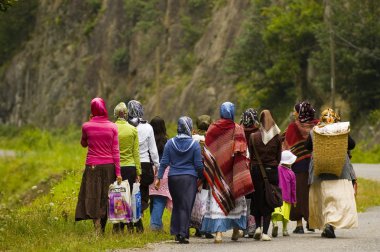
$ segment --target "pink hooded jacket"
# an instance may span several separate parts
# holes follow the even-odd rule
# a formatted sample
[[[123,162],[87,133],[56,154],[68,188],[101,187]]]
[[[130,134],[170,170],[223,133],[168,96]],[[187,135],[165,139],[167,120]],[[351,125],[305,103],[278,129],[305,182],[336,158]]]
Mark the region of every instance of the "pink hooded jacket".
[[[91,102],[91,112],[93,116],[90,120],[82,125],[82,132],[81,145],[88,148],[86,161],[86,165],[114,164],[116,176],[120,176],[120,158],[117,126],[108,120],[108,114],[104,100],[101,98],[94,98]]]

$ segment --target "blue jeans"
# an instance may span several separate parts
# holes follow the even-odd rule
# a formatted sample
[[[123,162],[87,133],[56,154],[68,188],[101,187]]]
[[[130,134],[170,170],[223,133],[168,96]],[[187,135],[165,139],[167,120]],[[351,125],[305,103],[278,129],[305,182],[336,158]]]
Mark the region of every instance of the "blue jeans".
[[[152,202],[151,201],[152,208],[151,213],[150,226],[152,230],[160,230],[163,228],[162,217],[165,207],[167,203],[167,197],[163,196],[155,195],[157,196],[151,196]]]

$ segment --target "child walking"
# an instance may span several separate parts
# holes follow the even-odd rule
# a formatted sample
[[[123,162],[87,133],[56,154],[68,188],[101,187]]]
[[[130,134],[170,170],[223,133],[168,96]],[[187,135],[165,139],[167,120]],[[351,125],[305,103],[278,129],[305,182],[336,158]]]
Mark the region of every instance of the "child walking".
[[[272,230],[272,237],[277,237],[278,233],[278,227],[277,222],[282,220],[283,226],[283,236],[289,236],[287,229],[287,225],[289,221],[290,212],[291,204],[296,204],[296,180],[295,173],[291,170],[291,166],[297,158],[293,153],[288,150],[286,150],[281,153],[281,159],[280,163],[278,167],[279,185],[282,191],[283,204],[281,207],[275,208],[275,210],[272,214],[273,229]]]

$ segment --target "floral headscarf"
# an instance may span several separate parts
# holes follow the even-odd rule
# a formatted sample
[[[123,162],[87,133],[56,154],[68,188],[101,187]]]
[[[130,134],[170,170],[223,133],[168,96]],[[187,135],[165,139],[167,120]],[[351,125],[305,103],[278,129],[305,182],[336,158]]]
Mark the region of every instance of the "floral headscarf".
[[[330,108],[329,108],[325,110],[321,113],[321,116],[319,125],[324,125],[339,122],[340,120],[340,118],[338,114],[334,112],[334,110]]]
[[[256,110],[252,108],[248,108],[245,112],[242,113],[240,123],[241,124],[246,128],[254,126],[258,127],[259,126],[259,122],[257,110]]]
[[[142,118],[144,113],[143,107],[142,106],[140,102],[135,100],[132,100],[128,102],[128,116],[131,118]]]
[[[179,135],[183,134],[189,136],[190,138],[192,134],[192,130],[193,126],[192,119],[186,116],[183,116],[179,118],[178,122],[177,131]]]
[[[124,102],[120,102],[114,109],[114,117],[117,118],[122,117],[122,115],[127,115],[127,111],[128,112],[126,104]]]
[[[313,120],[314,119],[315,111],[314,109],[309,102],[305,101],[302,102],[295,105],[295,109],[298,113],[298,120],[302,123],[308,122]]]
[[[220,107],[220,114],[221,118],[226,119],[234,120],[235,108],[234,104],[230,102],[224,102]]]
[[[92,99],[91,104],[91,112],[93,116],[101,116],[108,117],[108,113],[106,107],[106,105],[103,99],[99,97]]]

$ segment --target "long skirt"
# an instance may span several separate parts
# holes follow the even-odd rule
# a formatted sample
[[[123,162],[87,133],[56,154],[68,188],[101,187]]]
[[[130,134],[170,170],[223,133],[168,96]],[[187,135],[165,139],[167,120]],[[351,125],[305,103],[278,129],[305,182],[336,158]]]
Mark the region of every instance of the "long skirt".
[[[85,170],[83,174],[82,179],[76,210],[75,219],[76,221],[90,219],[103,219],[107,217],[108,199],[108,194],[109,186],[116,180],[115,169],[114,164],[105,164],[101,165],[92,166],[86,165]]]
[[[191,213],[193,206],[196,194],[197,188],[197,178],[193,176],[189,175],[178,175],[176,176],[169,176],[168,181],[170,194],[171,194],[173,206],[171,218],[171,224],[170,231],[172,235],[180,235],[184,237],[189,237],[189,230]]]
[[[295,207],[292,203],[290,214],[290,220],[295,221],[300,220],[303,218],[307,221],[308,221],[309,215],[309,190],[308,179],[309,173],[307,172],[301,172],[299,173],[295,173],[296,177],[296,195],[297,203]]]
[[[309,195],[309,204],[310,208],[309,219],[309,227],[322,230],[327,223],[337,229],[345,229],[356,228],[358,225],[358,217],[357,213],[353,187],[351,181],[344,179],[339,179],[337,180],[332,180],[316,181],[311,185]]]
[[[201,229],[202,232],[212,233],[219,232],[224,232],[231,229],[236,228],[243,230],[247,228],[247,204],[244,196],[239,198],[235,200],[235,208],[231,210],[227,216],[223,212],[216,201],[212,195],[211,191],[210,189],[209,195],[209,199],[207,203],[207,210],[202,222]]]

